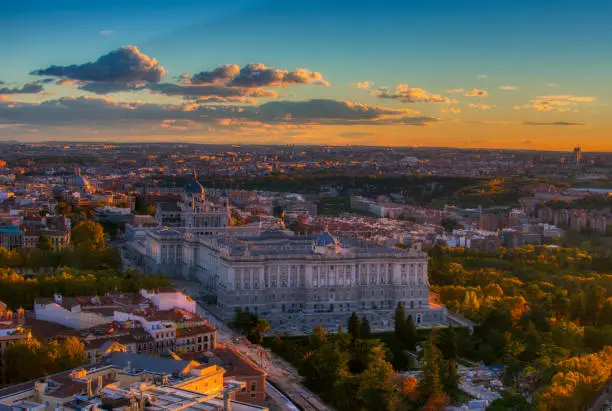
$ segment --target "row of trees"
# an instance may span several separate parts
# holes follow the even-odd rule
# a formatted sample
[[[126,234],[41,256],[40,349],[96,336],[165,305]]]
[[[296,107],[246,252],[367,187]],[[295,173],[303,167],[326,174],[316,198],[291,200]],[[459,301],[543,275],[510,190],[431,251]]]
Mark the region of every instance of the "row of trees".
[[[522,249],[500,251],[492,255],[479,255],[466,250],[435,249],[432,254],[431,275],[432,288],[448,308],[464,315],[478,323],[471,338],[461,336],[457,339],[459,355],[475,360],[505,365],[504,382],[517,390],[521,387],[528,387],[538,408],[545,410],[564,409],[580,409],[580,407],[562,408],[564,393],[573,392],[568,386],[576,387],[576,397],[581,406],[587,405],[592,395],[578,394],[595,392],[600,388],[599,380],[576,375],[576,370],[571,370],[573,383],[559,383],[560,376],[556,376],[570,358],[591,352],[592,358],[602,360],[602,354],[612,343],[612,275],[593,271],[592,255],[584,250],[564,248],[552,249],[545,247],[526,247]],[[522,403],[510,394],[498,403]]]
[[[8,345],[4,352],[4,365],[5,376],[9,384],[14,384],[30,380],[81,366],[86,364],[86,357],[83,343],[79,341],[76,337],[70,337],[61,342],[53,341],[45,345],[41,345],[40,342],[33,338],[26,339],[15,342]]]
[[[77,223],[71,231],[71,238],[72,246],[60,249],[54,249],[48,236],[42,235],[37,248],[20,248],[10,251],[0,247],[0,267],[6,267],[29,271],[35,271],[45,269],[53,271],[61,267],[72,267],[91,270],[110,269],[118,270],[121,264],[119,252],[116,248],[107,246],[103,226],[91,220],[84,220]]]
[[[404,331],[404,327],[401,320],[397,336],[393,336],[394,342],[386,344],[372,336],[368,321],[353,313],[348,322],[348,332],[344,332],[341,326],[336,334],[328,334],[323,327],[317,326],[306,340],[302,339],[276,337],[269,343],[273,351],[290,361],[305,379],[305,384],[338,410],[399,410],[440,409],[459,395],[459,377],[456,366],[457,342],[453,327],[431,334],[419,355],[422,360],[424,378],[420,382],[414,378],[400,376],[395,372],[401,370],[394,366],[397,353],[408,354],[405,348],[395,351],[388,346],[398,347],[404,344],[398,340],[412,333]],[[398,306],[396,317],[403,318],[405,326],[411,320],[403,315],[403,307]],[[416,348],[419,341],[416,332],[409,341]]]
[[[265,332],[267,332],[270,328],[270,324],[267,320],[259,318],[258,316],[248,311],[244,311],[237,307],[235,314],[234,321],[229,325],[233,328],[248,338],[252,342],[256,344],[262,344]]]
[[[4,302],[13,309],[21,307],[28,308],[32,307],[34,300],[39,297],[51,297],[55,293],[59,293],[65,296],[102,295],[108,292],[122,291],[127,292],[136,292],[143,288],[147,289],[169,287],[170,283],[166,277],[157,275],[142,275],[135,271],[128,270],[124,273],[118,274],[114,270],[92,271],[67,268],[56,273],[26,277],[10,269],[0,269],[0,301]]]

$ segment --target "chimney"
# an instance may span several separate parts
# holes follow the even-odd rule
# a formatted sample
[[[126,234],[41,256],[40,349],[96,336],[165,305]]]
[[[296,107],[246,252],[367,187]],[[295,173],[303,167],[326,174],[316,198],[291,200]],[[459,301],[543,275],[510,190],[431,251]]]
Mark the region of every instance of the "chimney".
[[[224,392],[223,401],[224,405],[223,406],[223,411],[231,411],[231,407],[230,390],[228,389],[227,388]]]
[[[103,387],[103,376],[101,375],[99,375],[97,381],[97,385],[96,394],[99,394],[101,391]]]
[[[44,380],[36,381],[34,386],[35,390],[35,394],[36,400],[40,402],[41,400],[41,396],[46,393],[47,388],[48,384]]]

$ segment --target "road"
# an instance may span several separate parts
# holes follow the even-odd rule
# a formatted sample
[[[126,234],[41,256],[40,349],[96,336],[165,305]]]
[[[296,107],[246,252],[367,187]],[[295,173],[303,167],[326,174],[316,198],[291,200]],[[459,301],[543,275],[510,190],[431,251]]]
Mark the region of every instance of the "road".
[[[217,329],[217,340],[223,344],[232,347],[266,371],[268,378],[275,386],[269,385],[266,390],[267,394],[278,402],[280,394],[287,397],[279,402],[280,409],[291,411],[297,409],[319,411],[331,411],[332,409],[326,405],[314,394],[302,386],[300,377],[296,370],[286,361],[267,350],[263,350],[257,345],[249,344],[237,333],[231,329],[220,319],[211,312],[202,304],[198,301],[197,312]],[[200,284],[192,282],[176,281],[175,286],[191,296],[196,302],[199,298]],[[278,387],[277,393],[274,386]]]

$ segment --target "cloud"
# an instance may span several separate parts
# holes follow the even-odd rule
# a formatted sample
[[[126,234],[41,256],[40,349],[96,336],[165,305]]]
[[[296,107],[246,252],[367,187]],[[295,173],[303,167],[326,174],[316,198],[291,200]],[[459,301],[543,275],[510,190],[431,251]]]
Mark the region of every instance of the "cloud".
[[[357,138],[365,138],[373,135],[373,133],[367,132],[343,132],[338,134],[339,137],[354,139]]]
[[[411,110],[395,109],[391,109],[351,102],[327,99],[312,99],[314,100],[296,102],[292,101],[267,102],[259,107],[259,117],[265,121],[291,121],[303,119],[318,120],[337,120],[350,121],[375,120],[390,116],[398,116],[411,113]]]
[[[469,90],[464,93],[464,96],[471,97],[487,97],[488,93],[486,90],[478,89],[471,89],[473,90]]]
[[[288,71],[267,67],[261,63],[252,63],[241,68],[239,74],[233,77],[226,83],[228,87],[284,87],[296,84],[314,84],[328,86],[330,85],[319,72],[313,72],[306,69],[299,68],[293,71]]]
[[[240,66],[233,64],[229,64],[222,66],[218,67],[211,71],[205,71],[195,74],[189,78],[190,82],[195,85],[200,84],[211,84],[219,82],[225,83],[240,74]]]
[[[489,110],[496,107],[495,105],[479,104],[473,104],[471,103],[466,106],[471,109],[485,110]]]
[[[360,82],[352,83],[353,86],[357,88],[364,89],[368,90],[371,89],[374,84],[374,82],[368,81],[362,81],[364,82]]]
[[[141,90],[147,85],[144,83],[106,83],[92,82],[83,84],[78,88],[85,91],[103,95],[113,93],[131,91],[136,91]]]
[[[232,104],[236,103],[249,104],[254,105],[259,103],[257,99],[245,96],[236,96],[222,97],[212,95],[214,96],[201,96],[196,99],[197,102],[206,104],[209,103],[217,103]]]
[[[9,87],[0,87],[0,95],[24,94],[36,94],[44,91],[44,87],[39,84],[33,83],[28,83],[20,87],[13,88]]]
[[[587,124],[588,123],[580,122],[567,122],[563,121],[559,122],[531,122],[527,121],[522,123],[523,125],[536,126],[586,126]]]
[[[162,94],[170,96],[182,96],[186,98],[197,99],[204,97],[210,97],[214,96],[220,98],[241,97],[264,98],[276,98],[277,94],[273,91],[260,88],[234,87],[227,87],[224,85],[187,85],[168,83],[160,83],[156,84],[151,84],[147,85],[147,89]]]
[[[58,81],[54,84],[61,86],[66,86],[78,84],[86,84],[88,83],[83,81],[71,79],[59,79],[61,80],[56,80]]]
[[[30,73],[34,75],[42,75],[59,77],[90,82],[122,83],[139,82],[147,82],[156,83],[162,80],[167,73],[157,60],[146,55],[139,51],[137,47],[133,46],[125,46],[100,57],[96,61],[78,65],[60,66],[53,65],[45,69],[36,70]]]
[[[45,78],[47,79],[42,79],[36,80],[31,83],[35,84],[47,84],[51,83],[55,81],[55,79],[51,78]]]
[[[451,107],[445,108],[447,107],[442,107],[441,109],[441,113],[444,113],[457,114],[461,112],[461,109],[457,107]]]
[[[538,111],[574,112],[578,112],[576,106],[583,103],[589,103],[595,101],[596,97],[586,96],[562,95],[551,95],[547,96],[538,96],[532,99],[526,104],[519,106],[514,106],[513,109],[532,109]]]
[[[507,91],[511,91],[519,89],[518,88],[517,86],[503,85],[498,87],[499,90]]]
[[[186,119],[187,120],[167,119],[163,119],[159,126],[164,129],[168,130],[177,131],[184,131],[201,130],[203,127],[203,125],[195,121]]]
[[[560,85],[556,83],[545,83],[547,84],[543,84],[547,87],[559,87]]]
[[[391,90],[383,88],[373,91],[373,95],[383,99],[392,99],[407,103],[434,103],[453,104],[457,104],[459,101],[437,94],[432,94],[421,88],[412,88],[405,84],[401,84],[396,86],[395,90]]]
[[[550,100],[541,100],[533,99],[528,103],[521,106],[513,106],[513,109],[517,110],[522,109],[532,109],[537,111],[541,111],[572,112],[576,112],[577,110],[571,107],[567,107],[571,105],[571,103],[566,101]]]
[[[456,88],[454,89],[450,89],[446,90],[446,93],[453,94],[459,94],[464,92],[464,89],[462,88]]]
[[[411,110],[385,108],[344,101],[319,99],[299,102],[285,101],[270,102],[257,106],[210,105],[194,103],[186,104],[158,104],[138,102],[124,102],[108,98],[80,96],[82,97],[67,97],[36,103],[0,103],[0,116],[6,124],[25,124],[44,127],[69,127],[73,129],[81,127],[100,130],[116,130],[128,133],[132,130],[147,129],[184,131],[186,127],[193,129],[196,123],[214,127],[222,122],[234,124],[246,124],[251,127],[255,124],[265,124],[288,129],[321,125],[396,125],[425,126],[442,120],[434,117],[414,116]]]
[[[485,79],[489,77],[487,74],[481,74],[476,77],[479,79]]]
[[[98,33],[102,36],[105,36],[109,35],[114,34],[114,31],[112,30],[102,30]]]
[[[536,97],[539,99],[556,100],[563,100],[573,102],[589,103],[595,101],[597,97],[587,96],[562,95],[551,95],[547,96],[540,96]]]

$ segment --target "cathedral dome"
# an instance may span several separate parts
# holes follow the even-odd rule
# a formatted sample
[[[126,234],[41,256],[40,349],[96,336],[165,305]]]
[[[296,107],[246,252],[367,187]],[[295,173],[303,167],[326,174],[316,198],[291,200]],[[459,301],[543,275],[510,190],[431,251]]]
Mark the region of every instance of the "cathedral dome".
[[[315,245],[318,246],[323,246],[323,247],[332,245],[333,246],[339,245],[339,243],[338,239],[333,236],[326,231],[315,238]]]
[[[73,177],[72,181],[72,185],[75,187],[81,188],[85,190],[89,190],[90,188],[90,184],[87,179],[83,176],[81,175],[80,170],[77,170],[77,174]]]
[[[203,186],[199,183],[197,174],[194,170],[194,174],[192,180],[191,180],[186,184],[184,188],[184,192],[188,195],[195,195],[193,194],[203,195],[205,194],[205,190]]]

